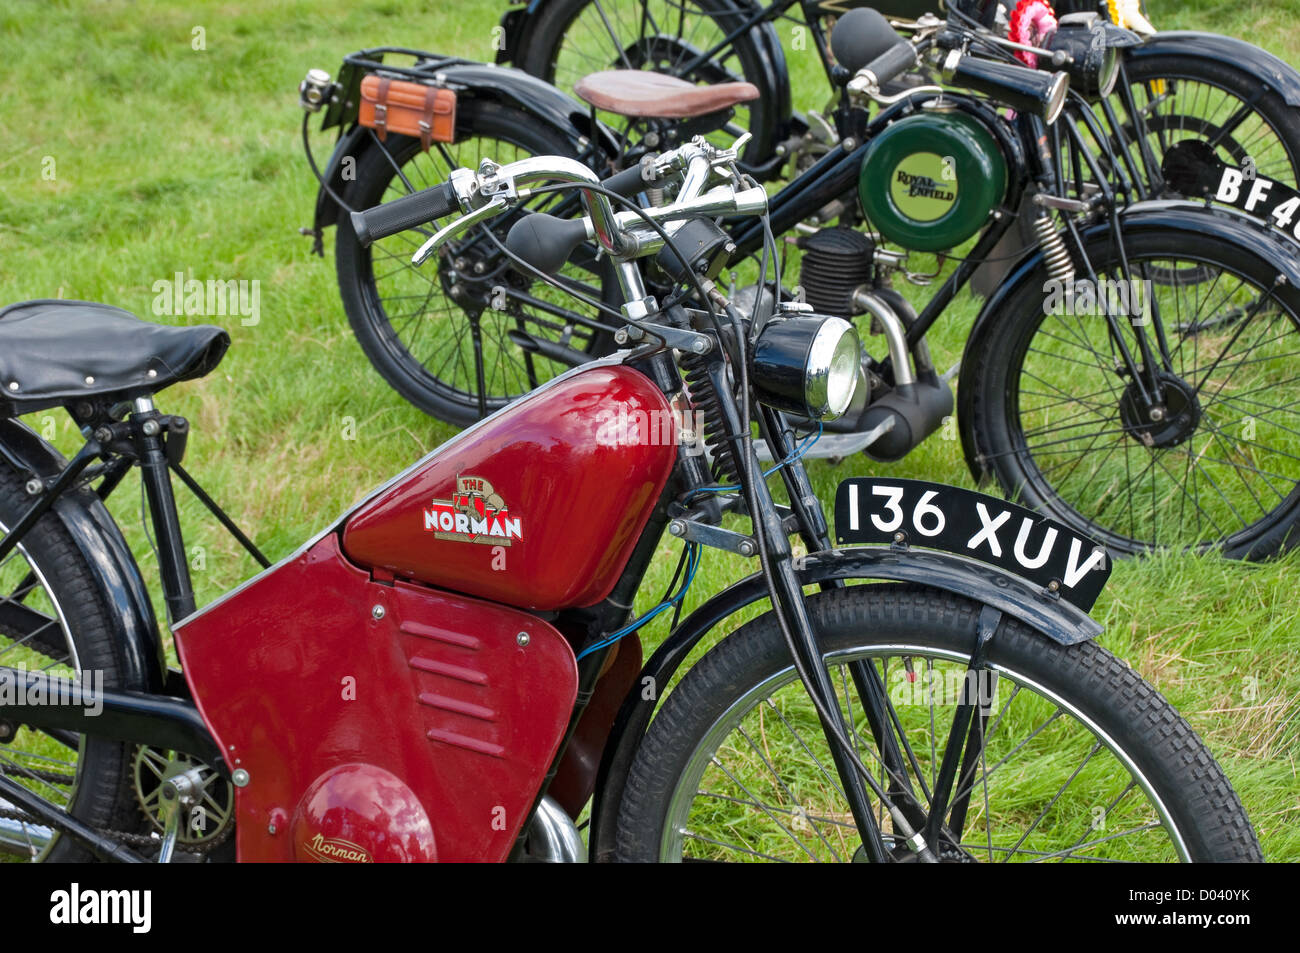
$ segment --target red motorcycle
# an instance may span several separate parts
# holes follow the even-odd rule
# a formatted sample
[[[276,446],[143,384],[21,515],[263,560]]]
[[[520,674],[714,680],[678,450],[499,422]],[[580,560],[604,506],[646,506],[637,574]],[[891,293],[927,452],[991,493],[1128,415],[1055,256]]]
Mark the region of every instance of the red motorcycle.
[[[588,214],[578,220],[522,215],[504,244],[516,265],[550,275],[584,242],[616,262],[629,304],[606,315],[626,349],[556,378],[431,452],[272,567],[182,465],[189,425],[155,408],[157,391],[215,368],[229,341],[218,327],[155,327],[110,306],[70,301],[29,301],[0,311],[0,713],[0,844],[35,860],[449,861],[704,860],[1260,860],[1258,841],[1231,785],[1190,726],[1139,676],[1092,641],[1101,629],[1087,614],[1109,573],[1103,550],[1063,525],[992,497],[919,481],[853,478],[839,485],[832,534],[784,415],[829,419],[851,406],[861,362],[852,326],[787,302],[763,320],[741,313],[713,281],[728,251],[715,216],[765,213],[764,190],[737,173],[736,154],[697,140],[602,182],[581,164],[553,156],[457,171],[449,182],[354,217],[357,234],[370,239],[458,213],[415,253],[420,261],[540,190],[577,190]],[[267,569],[204,608],[194,606],[171,477],[188,486]],[[180,670],[168,666],[144,580],[103,502],[137,465],[146,492]],[[756,560],[756,571],[679,616],[707,549]],[[86,444],[66,461],[16,416],[63,405],[82,428]],[[683,542],[677,571],[663,598],[637,616],[632,609],[665,532]],[[653,266],[691,292],[660,301],[645,296],[635,259],[654,256]],[[644,661],[637,629],[671,611],[671,635]],[[648,210],[625,198],[652,183],[672,199]],[[756,442],[778,462],[762,472]]]

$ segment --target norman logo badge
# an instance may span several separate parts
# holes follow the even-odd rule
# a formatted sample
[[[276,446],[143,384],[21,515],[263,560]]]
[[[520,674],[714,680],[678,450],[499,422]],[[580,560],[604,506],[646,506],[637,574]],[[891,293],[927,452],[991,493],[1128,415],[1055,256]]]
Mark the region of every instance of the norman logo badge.
[[[434,533],[435,538],[453,541],[510,546],[512,541],[523,537],[521,516],[511,516],[507,505],[487,480],[472,476],[460,476],[457,480],[456,490],[450,500],[434,500],[423,512],[424,529]]]
[[[362,847],[349,841],[336,838],[326,838],[318,832],[312,839],[303,845],[303,849],[307,856],[319,862],[330,863],[371,863],[372,859],[367,851]]]

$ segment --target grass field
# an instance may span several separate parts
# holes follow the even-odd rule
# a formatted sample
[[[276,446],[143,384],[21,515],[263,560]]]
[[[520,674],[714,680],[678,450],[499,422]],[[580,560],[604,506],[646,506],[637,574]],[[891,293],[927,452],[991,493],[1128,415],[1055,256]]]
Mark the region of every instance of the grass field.
[[[227,320],[234,345],[216,374],[162,394],[159,405],[192,421],[188,466],[274,559],[286,555],[375,486],[452,435],[453,430],[408,407],[369,366],[349,331],[338,297],[331,257],[315,259],[297,228],[310,224],[316,187],[301,154],[296,85],[309,66],[335,71],[343,53],[388,43],[490,60],[494,27],[505,5],[497,0],[341,2],[337,0],[199,3],[8,0],[0,11],[0,46],[7,61],[0,82],[0,303],[52,296],[105,301],[149,318],[157,281],[185,278],[258,280],[261,292],[258,323]],[[1128,661],[1170,698],[1208,742],[1244,800],[1270,860],[1300,860],[1300,599],[1300,552],[1273,563],[1246,566],[1211,557],[1168,555],[1119,564],[1094,613],[1106,626],[1103,644]],[[1300,64],[1300,2],[1152,1],[1147,5],[1157,27],[1205,29],[1246,38]],[[181,510],[201,605],[253,573],[254,563],[188,498]],[[824,500],[843,476],[874,471],[972,486],[957,441],[935,438],[894,467],[812,464]],[[797,108],[821,108],[827,96],[814,52],[789,48]],[[955,362],[977,304],[963,299],[932,339],[939,367]],[[141,528],[138,496],[124,490],[113,506],[148,576],[157,565]],[[686,608],[747,571],[747,565],[709,553]],[[67,451],[77,436],[61,412],[28,419]],[[676,561],[676,542],[667,544],[643,595],[647,608],[662,590]],[[667,633],[658,619],[646,632],[647,650]]]

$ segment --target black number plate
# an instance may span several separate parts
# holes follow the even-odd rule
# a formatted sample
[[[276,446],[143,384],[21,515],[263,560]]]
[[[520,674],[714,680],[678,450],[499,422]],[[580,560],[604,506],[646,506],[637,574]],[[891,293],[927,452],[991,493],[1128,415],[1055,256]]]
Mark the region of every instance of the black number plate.
[[[1186,139],[1169,148],[1162,165],[1162,172],[1168,184],[1190,198],[1207,198],[1229,205],[1265,221],[1274,229],[1294,240],[1300,240],[1300,192],[1285,184],[1259,174],[1249,156],[1241,167],[1230,166],[1223,162],[1206,142],[1194,139]]]
[[[1088,612],[1111,574],[1111,560],[1102,545],[1032,510],[986,495],[927,481],[875,478],[852,478],[839,483],[834,511],[837,539],[842,544],[904,543],[958,554],[986,563],[1059,593],[1062,598]]]

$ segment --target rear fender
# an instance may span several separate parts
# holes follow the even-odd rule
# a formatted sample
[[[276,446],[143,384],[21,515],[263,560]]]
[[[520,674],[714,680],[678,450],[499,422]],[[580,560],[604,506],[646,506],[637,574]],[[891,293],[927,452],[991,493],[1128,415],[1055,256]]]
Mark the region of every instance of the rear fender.
[[[152,692],[163,692],[167,681],[166,662],[155,616],[141,572],[119,528],[101,501],[87,490],[65,492],[54,504],[52,511],[65,527],[93,574],[95,588],[100,592],[109,614],[113,637],[124,655],[126,684]],[[35,476],[48,480],[57,475],[67,464],[62,455],[25,424],[13,418],[0,418],[0,455],[24,477]]]
[[[609,174],[608,159],[618,153],[617,138],[600,123],[593,129],[590,111],[579,101],[521,70],[470,63],[439,69],[443,81],[457,89],[461,104],[457,124],[457,137],[473,132],[465,120],[470,113],[462,108],[465,103],[477,101],[494,102],[522,110],[532,121],[552,126],[568,141],[575,155],[584,156],[600,175]],[[370,129],[354,123],[339,139],[324,172],[325,180],[336,194],[341,195],[348,185],[342,174],[344,161],[349,156],[357,165],[368,150],[382,147]],[[318,190],[313,226],[318,236],[324,228],[337,224],[340,206],[325,188]]]

